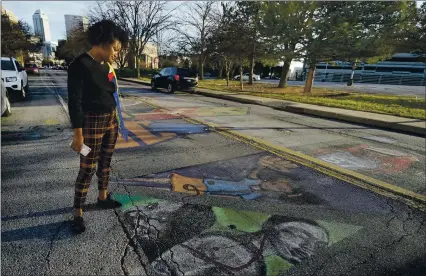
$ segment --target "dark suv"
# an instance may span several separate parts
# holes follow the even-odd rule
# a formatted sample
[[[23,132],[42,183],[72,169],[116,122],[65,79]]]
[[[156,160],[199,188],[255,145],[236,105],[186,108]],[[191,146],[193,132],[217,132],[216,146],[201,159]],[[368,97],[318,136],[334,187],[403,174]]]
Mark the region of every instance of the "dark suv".
[[[197,73],[192,70],[188,68],[168,67],[163,69],[157,74],[153,76],[151,82],[151,86],[152,90],[157,90],[157,88],[167,88],[168,93],[172,93],[176,90],[190,90],[196,87],[198,83]]]

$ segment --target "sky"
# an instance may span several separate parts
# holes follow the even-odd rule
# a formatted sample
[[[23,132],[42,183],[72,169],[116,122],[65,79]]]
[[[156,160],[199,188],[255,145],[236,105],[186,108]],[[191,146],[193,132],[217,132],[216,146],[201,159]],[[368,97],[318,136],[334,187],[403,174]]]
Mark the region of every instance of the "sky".
[[[45,12],[48,17],[50,28],[52,41],[57,42],[58,39],[65,39],[66,35],[65,26],[65,21],[64,14],[84,15],[88,7],[94,2],[88,1],[2,1],[2,6],[13,13],[17,18],[25,21],[33,28],[33,23],[32,16],[37,9],[40,9]]]
[[[66,36],[64,14],[83,15],[86,13],[89,6],[93,5],[94,1],[2,1],[3,7],[15,14],[16,17],[25,21],[33,27],[33,23],[32,16],[37,9],[42,9],[48,17],[51,31],[52,41],[57,42],[58,39],[64,39]],[[417,1],[417,6],[419,6],[425,1]]]
[[[37,9],[40,9],[47,15],[49,22],[52,41],[57,42],[58,39],[66,39],[65,21],[64,14],[79,15],[86,15],[88,8],[94,5],[96,1],[1,1],[4,8],[10,11],[16,16],[18,20],[22,19],[28,23],[34,29],[32,16]],[[176,1],[171,6],[182,3],[177,1]]]
[[[42,9],[48,17],[50,26],[52,41],[57,42],[58,39],[66,39],[65,21],[64,16],[65,14],[80,15],[85,15],[89,7],[96,3],[93,1],[2,1],[3,7],[15,14],[16,17],[25,21],[33,28],[33,23],[32,16],[37,9]],[[418,8],[425,1],[417,1]],[[173,4],[177,4],[180,2],[176,2]]]

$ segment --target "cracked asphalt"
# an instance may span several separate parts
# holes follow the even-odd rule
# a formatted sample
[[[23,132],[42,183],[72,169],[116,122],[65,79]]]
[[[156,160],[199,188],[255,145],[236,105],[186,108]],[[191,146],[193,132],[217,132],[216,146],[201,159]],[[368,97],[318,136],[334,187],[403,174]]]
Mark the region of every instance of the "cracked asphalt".
[[[128,123],[137,122],[131,130],[134,144],[120,144],[113,158],[110,191],[124,204],[120,210],[96,210],[96,176],[89,192],[84,214],[88,229],[80,236],[71,235],[69,225],[75,180],[79,165],[78,155],[71,151],[68,144],[72,136],[68,118],[57,96],[62,95],[66,103],[66,75],[60,71],[44,72],[41,77],[31,77],[29,100],[12,104],[12,117],[2,118],[1,172],[1,200],[2,208],[1,275],[426,275],[425,214],[404,204],[357,187],[298,164],[294,164],[233,139],[202,128],[195,128],[174,113],[153,108],[151,99],[163,107],[194,108],[208,119],[225,120],[226,116],[241,121],[247,109],[243,105],[184,94],[166,95],[162,92],[154,93],[139,85],[122,84]],[[411,147],[412,154],[423,151],[419,138],[375,130],[354,130],[349,139],[366,136],[389,137],[399,141],[398,149]],[[340,123],[274,111],[273,116],[292,123],[329,125],[334,126]],[[326,137],[329,147],[340,132],[325,132],[318,130],[307,130],[306,134]],[[271,118],[272,111],[250,106],[250,112]],[[253,124],[253,136],[269,122],[265,118],[265,125]],[[211,103],[230,108],[211,111]],[[412,167],[412,172],[419,172],[424,161]],[[402,175],[388,176],[399,185]],[[302,148],[305,138],[292,146]],[[418,182],[412,185],[408,184],[404,187],[420,187]],[[310,144],[309,151],[317,150]]]

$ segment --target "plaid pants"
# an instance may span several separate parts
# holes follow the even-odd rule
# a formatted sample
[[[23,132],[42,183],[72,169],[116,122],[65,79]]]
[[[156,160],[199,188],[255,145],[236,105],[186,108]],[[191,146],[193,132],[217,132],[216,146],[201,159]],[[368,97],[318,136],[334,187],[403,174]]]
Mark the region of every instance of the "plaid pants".
[[[74,208],[81,208],[85,201],[90,184],[97,165],[96,173],[98,178],[98,190],[106,190],[109,182],[110,165],[118,135],[118,126],[116,116],[116,111],[113,112],[100,114],[91,112],[87,113],[86,112],[83,127],[83,131],[84,143],[92,149],[87,156],[80,155],[80,170],[75,185]]]

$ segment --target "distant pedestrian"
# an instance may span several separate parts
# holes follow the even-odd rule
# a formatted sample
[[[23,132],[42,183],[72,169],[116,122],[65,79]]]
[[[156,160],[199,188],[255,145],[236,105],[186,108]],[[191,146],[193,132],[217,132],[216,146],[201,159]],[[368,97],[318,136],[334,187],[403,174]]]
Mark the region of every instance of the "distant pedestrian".
[[[110,65],[119,52],[128,42],[128,35],[113,22],[108,20],[103,20],[91,26],[88,31],[88,38],[92,47],[89,51],[76,58],[70,65],[68,71],[68,107],[74,134],[71,146],[73,150],[80,152],[84,144],[92,149],[87,156],[80,155],[80,169],[75,184],[74,208],[72,224],[73,233],[81,233],[85,231],[85,224],[83,220],[83,207],[93,174],[96,172],[98,179],[98,188],[99,192],[97,206],[104,209],[120,207],[120,203],[112,199],[108,191],[110,165],[118,134],[118,128],[116,114],[116,102],[114,95],[116,88],[115,80]]]

